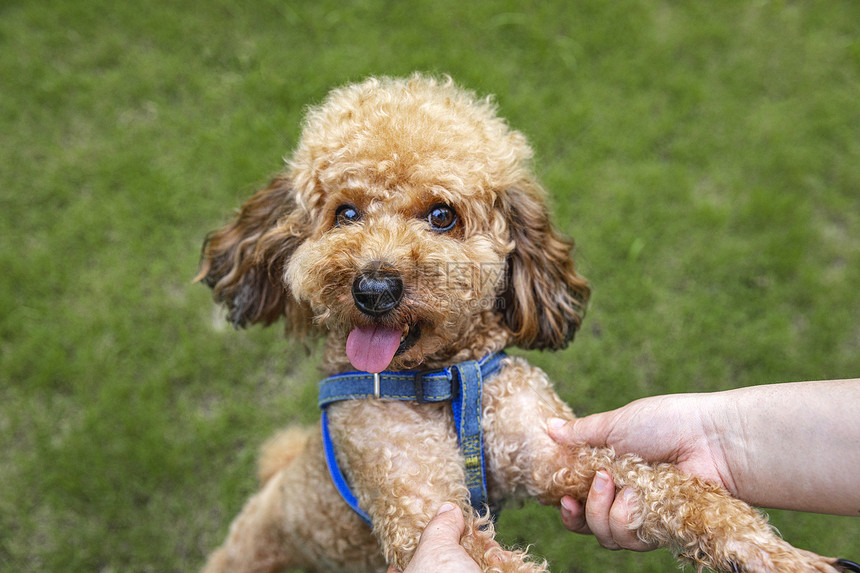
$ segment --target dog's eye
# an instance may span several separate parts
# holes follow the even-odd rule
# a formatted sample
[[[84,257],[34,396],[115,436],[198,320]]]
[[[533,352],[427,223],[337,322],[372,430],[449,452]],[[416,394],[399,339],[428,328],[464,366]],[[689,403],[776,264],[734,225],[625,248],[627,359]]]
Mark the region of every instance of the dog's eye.
[[[454,227],[458,219],[456,212],[449,205],[439,204],[432,207],[429,212],[427,218],[432,228],[437,231],[448,231]]]
[[[345,204],[338,207],[335,213],[335,226],[341,226],[353,223],[359,221],[361,218],[361,214],[355,206],[349,204]]]

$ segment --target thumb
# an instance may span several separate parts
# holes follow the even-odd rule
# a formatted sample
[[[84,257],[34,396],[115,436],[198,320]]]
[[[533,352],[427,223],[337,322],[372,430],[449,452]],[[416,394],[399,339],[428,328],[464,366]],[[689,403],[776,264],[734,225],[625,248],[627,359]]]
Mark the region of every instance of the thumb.
[[[465,526],[463,515],[461,511],[454,511],[457,507],[453,504],[446,501],[439,509],[436,515],[428,524],[421,536],[421,544],[426,545],[435,546],[449,544],[459,545],[460,538],[464,530]]]
[[[405,571],[415,573],[433,571],[447,571],[462,570],[463,560],[469,560],[475,569],[477,566],[467,555],[459,543],[465,527],[465,522],[463,513],[458,506],[452,503],[444,503],[427,525],[420,537],[417,548]],[[395,573],[390,568],[388,573]]]
[[[609,428],[608,424],[609,418],[606,413],[599,413],[569,421],[558,419],[551,419],[548,423],[548,434],[559,444],[571,446],[586,444],[598,447],[606,446]]]

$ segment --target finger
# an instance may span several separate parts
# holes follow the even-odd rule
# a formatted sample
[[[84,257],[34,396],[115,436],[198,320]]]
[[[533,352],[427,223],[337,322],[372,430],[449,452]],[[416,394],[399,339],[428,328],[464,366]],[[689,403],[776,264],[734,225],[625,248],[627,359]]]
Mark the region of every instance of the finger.
[[[576,419],[572,425],[572,431],[575,440],[586,443],[592,446],[599,447],[606,446],[611,428],[611,422],[613,418],[613,412],[603,412]]]
[[[547,431],[550,436],[554,440],[560,444],[565,445],[572,445],[583,442],[578,440],[573,431],[574,421],[566,420],[558,418],[550,418],[547,423]]]
[[[572,446],[586,444],[593,446],[601,447],[606,445],[608,427],[607,424],[608,418],[605,412],[570,421],[555,418],[548,420],[548,433],[558,444]]]
[[[420,537],[417,549],[405,571],[414,573],[423,572],[455,570],[459,571],[480,571],[479,567],[468,555],[459,542],[465,527],[465,522],[463,513],[458,506],[452,503],[445,503],[439,509],[436,514],[426,526]]]
[[[392,565],[393,566],[389,566],[386,572],[387,573],[402,573],[401,570],[397,569]]]
[[[454,511],[456,507],[453,503],[445,502],[438,510],[436,515],[428,524],[421,536],[420,545],[433,545],[449,543],[459,544],[459,541],[465,527],[463,515],[461,511]]]
[[[567,529],[575,533],[591,535],[592,533],[588,526],[585,516],[585,509],[583,504],[575,500],[572,497],[566,496],[561,499],[561,518],[563,523]]]
[[[625,549],[635,551],[652,551],[657,546],[641,541],[636,534],[635,530],[630,527],[638,505],[638,500],[634,491],[629,487],[624,487],[616,497],[609,513],[609,524],[612,538],[617,545]]]
[[[603,471],[598,471],[595,475],[586,503],[585,510],[586,520],[590,529],[600,544],[607,549],[616,550],[621,548],[614,540],[610,521],[610,511],[615,499],[615,487],[611,477]]]

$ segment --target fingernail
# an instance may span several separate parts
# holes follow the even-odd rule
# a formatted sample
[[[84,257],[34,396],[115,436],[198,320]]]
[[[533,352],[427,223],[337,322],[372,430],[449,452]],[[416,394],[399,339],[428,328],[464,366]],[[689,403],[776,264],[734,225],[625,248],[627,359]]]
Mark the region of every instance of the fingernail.
[[[625,487],[622,493],[622,496],[624,501],[628,506],[632,506],[636,501],[636,495],[634,491],[629,487]]]
[[[440,515],[449,511],[453,510],[455,507],[455,505],[449,502],[446,502],[439,508],[436,515]]]
[[[597,471],[594,478],[593,483],[593,487],[595,491],[600,492],[606,489],[609,481],[609,476],[605,473],[601,471]]]
[[[559,429],[568,423],[564,420],[559,418],[552,418],[548,420],[548,425],[551,429],[555,430]]]
[[[565,496],[561,499],[560,503],[563,508],[569,512],[572,512],[574,508],[573,503],[571,498]]]

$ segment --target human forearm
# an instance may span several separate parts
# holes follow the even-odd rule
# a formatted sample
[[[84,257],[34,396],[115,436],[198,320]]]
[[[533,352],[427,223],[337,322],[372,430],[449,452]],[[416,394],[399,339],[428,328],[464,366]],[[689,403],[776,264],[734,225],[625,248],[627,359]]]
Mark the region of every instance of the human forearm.
[[[860,379],[756,386],[707,395],[703,402],[706,412],[708,439],[714,448],[723,452],[727,474],[724,479],[739,498],[759,506],[849,515],[860,514],[860,490],[857,486],[860,462]]]

